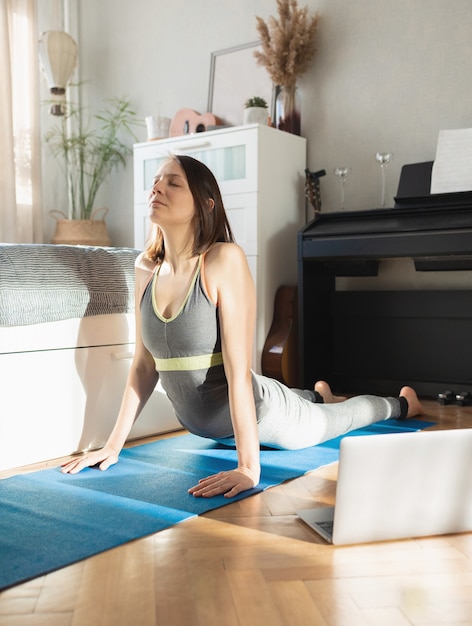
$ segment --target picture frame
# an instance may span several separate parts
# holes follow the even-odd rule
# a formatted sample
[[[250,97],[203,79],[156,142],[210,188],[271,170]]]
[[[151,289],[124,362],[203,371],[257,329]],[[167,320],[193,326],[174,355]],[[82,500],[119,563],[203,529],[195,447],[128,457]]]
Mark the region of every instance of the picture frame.
[[[258,47],[262,50],[260,41],[253,42],[214,52],[211,55],[208,101],[207,110],[221,120],[224,125],[238,126],[243,123],[245,103],[249,98],[256,96],[264,98],[268,105],[268,113],[273,117],[274,89],[272,82],[265,68],[257,64],[254,54]]]

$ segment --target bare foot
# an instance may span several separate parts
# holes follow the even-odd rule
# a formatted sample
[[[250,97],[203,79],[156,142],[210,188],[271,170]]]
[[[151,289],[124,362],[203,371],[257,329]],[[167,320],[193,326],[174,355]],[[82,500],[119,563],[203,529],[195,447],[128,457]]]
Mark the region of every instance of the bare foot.
[[[424,409],[414,389],[410,387],[406,386],[400,390],[400,397],[404,397],[408,403],[408,412],[406,417],[409,418],[424,413]]]
[[[328,404],[333,403],[342,402],[346,400],[346,397],[342,396],[335,396],[332,392],[330,387],[328,383],[324,381],[317,381],[314,386],[314,390],[322,396],[324,403]]]

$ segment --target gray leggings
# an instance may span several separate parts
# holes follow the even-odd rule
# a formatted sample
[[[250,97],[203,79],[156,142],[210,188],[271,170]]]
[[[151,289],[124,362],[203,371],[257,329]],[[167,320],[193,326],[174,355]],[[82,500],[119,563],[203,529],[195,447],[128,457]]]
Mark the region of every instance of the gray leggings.
[[[331,404],[315,403],[314,392],[307,390],[289,389],[277,381],[254,374],[253,380],[258,418],[258,430],[261,445],[290,450],[299,449],[312,446],[337,437],[348,432],[385,419],[401,417],[401,404],[398,398],[389,397],[385,398],[371,395],[356,396],[343,402]]]

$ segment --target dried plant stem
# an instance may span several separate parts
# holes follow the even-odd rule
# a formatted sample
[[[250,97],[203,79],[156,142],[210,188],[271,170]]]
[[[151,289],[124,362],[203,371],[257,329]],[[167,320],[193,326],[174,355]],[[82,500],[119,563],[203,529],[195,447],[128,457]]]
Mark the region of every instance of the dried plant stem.
[[[319,19],[318,13],[309,18],[307,7],[299,8],[296,0],[277,0],[278,19],[272,16],[268,18],[267,23],[260,17],[256,15],[256,25],[261,41],[262,51],[255,51],[254,55],[258,64],[264,66],[275,85],[294,86],[299,76],[307,70],[316,50],[314,41]]]

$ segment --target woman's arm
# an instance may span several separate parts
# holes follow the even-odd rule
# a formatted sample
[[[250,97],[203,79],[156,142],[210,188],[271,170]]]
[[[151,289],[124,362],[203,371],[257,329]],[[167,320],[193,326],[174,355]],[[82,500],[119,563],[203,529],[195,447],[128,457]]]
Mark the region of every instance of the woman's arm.
[[[238,457],[238,466],[236,470],[225,472],[206,478],[189,491],[194,495],[207,497],[223,493],[229,498],[258,484],[260,477],[260,454],[256,415],[251,375],[251,367],[256,307],[255,288],[245,255],[241,248],[235,244],[223,243],[217,245],[206,255],[205,264],[206,282],[210,297],[218,303],[221,332],[223,359],[228,384],[230,410]]]
[[[115,425],[103,449],[89,452],[73,459],[62,466],[62,473],[76,473],[87,467],[99,464],[99,468],[104,470],[118,461],[119,454],[133,425],[153,391],[159,377],[155,369],[154,360],[143,344],[141,336],[141,325],[140,304],[143,292],[152,275],[153,265],[147,261],[140,255],[136,262],[135,273],[136,277],[135,288],[135,302],[136,336],[135,352],[128,376],[120,408]]]

